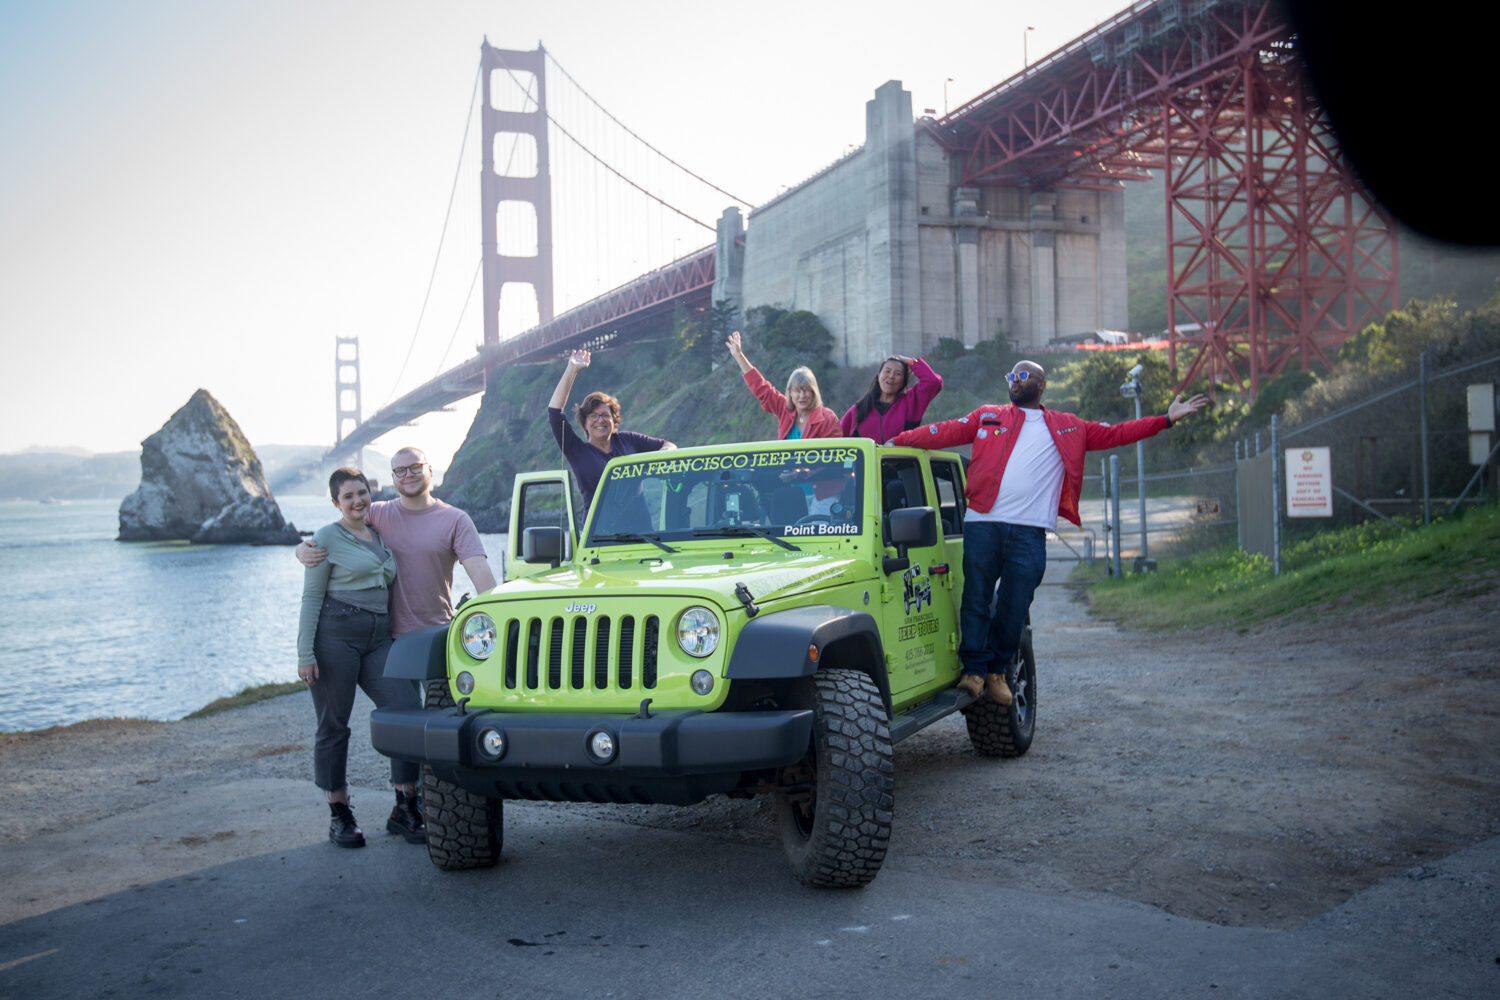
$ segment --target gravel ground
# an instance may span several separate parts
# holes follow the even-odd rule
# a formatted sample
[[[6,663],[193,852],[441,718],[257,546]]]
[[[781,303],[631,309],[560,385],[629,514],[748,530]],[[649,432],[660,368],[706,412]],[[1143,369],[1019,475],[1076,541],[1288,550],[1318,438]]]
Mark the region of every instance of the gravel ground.
[[[1042,589],[1035,607],[1039,718],[1036,741],[1027,756],[1006,762],[973,755],[961,717],[954,716],[897,746],[897,816],[887,868],[952,875],[1045,893],[1112,894],[1225,926],[1294,927],[1393,874],[1500,834],[1500,590],[1456,604],[1440,602],[1371,611],[1332,611],[1239,633],[1207,628],[1163,635],[1126,631],[1088,616],[1083,595],[1055,584]],[[307,798],[288,813],[321,824],[320,797],[310,782],[312,704],[302,692],[206,719],[164,723],[109,719],[35,733],[0,735],[10,808],[0,812],[0,848],[135,810],[161,804],[210,782],[271,778],[306,780]],[[693,807],[634,807],[509,803],[507,809],[556,810],[595,823],[630,823],[754,843],[776,842],[769,802],[716,799]],[[387,807],[387,766],[362,737],[369,704],[360,696],[350,767],[356,810],[373,826]]]

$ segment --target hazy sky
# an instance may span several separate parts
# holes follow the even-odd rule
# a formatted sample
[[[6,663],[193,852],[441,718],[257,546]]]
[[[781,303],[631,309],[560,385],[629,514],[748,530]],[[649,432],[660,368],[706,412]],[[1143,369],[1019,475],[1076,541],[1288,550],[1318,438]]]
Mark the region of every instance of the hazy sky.
[[[477,124],[461,167],[459,157],[482,38],[501,48],[545,48],[604,106],[653,144],[729,191],[758,204],[864,142],[864,104],[887,79],[903,80],[918,113],[959,104],[1022,68],[1023,35],[1033,61],[1128,5],[1120,0],[1065,0],[1027,5],[957,0],[927,5],[881,0],[708,4],[700,2],[336,2],[332,0],[0,0],[0,343],[10,381],[0,399],[0,453],[36,446],[76,446],[98,451],[133,449],[201,386],[223,402],[255,444],[330,444],[334,435],[333,338],[359,335],[367,414],[472,352],[483,332],[477,303],[463,307],[478,256]],[[555,261],[561,311],[566,290],[645,269],[694,248],[691,237],[656,236],[600,220],[595,239],[559,238]],[[433,416],[379,441],[382,450],[415,441],[444,465],[466,430],[478,397],[453,414]],[[439,239],[456,169],[461,173],[441,257]],[[420,329],[417,321],[436,258],[438,277]]]

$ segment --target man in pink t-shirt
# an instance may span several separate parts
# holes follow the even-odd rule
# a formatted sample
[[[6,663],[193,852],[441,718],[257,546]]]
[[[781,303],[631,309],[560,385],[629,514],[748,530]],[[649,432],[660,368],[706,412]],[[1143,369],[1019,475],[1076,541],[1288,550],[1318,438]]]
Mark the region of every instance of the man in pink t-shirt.
[[[391,635],[397,637],[424,627],[446,624],[452,617],[451,583],[455,563],[461,563],[479,592],[495,587],[496,582],[477,531],[467,513],[431,496],[432,469],[421,449],[406,447],[392,457],[392,476],[401,499],[371,504],[368,519],[394,557],[398,573],[390,588]],[[307,541],[296,549],[298,560],[309,567],[321,563],[327,554]]]

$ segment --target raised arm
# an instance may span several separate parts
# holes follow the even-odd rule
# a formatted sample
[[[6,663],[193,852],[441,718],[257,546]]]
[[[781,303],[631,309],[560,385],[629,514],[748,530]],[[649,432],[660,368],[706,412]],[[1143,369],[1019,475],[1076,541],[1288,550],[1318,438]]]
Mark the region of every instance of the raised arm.
[[[743,375],[753,370],[753,366],[746,357],[741,347],[741,333],[733,330],[726,341],[726,346],[739,366]]]
[[[548,408],[562,410],[566,402],[576,377],[578,371],[589,366],[591,359],[591,352],[585,349],[573,350],[569,357],[564,371],[558,382],[548,403]]]
[[[907,391],[912,398],[912,411],[911,420],[920,421],[931,402],[943,389],[943,378],[922,358],[911,358],[907,362],[918,382]]]

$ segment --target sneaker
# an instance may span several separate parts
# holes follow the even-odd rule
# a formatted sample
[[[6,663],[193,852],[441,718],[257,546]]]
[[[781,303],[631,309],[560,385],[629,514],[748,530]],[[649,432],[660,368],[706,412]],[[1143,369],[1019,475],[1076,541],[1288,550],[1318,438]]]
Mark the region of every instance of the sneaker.
[[[956,686],[957,690],[961,691],[976,699],[980,697],[984,691],[985,681],[983,677],[977,674],[963,673]]]
[[[996,671],[988,674],[985,680],[985,687],[991,699],[1002,706],[1012,705],[1013,699],[1004,671]]]
[[[399,790],[395,793],[396,803],[386,825],[388,833],[403,836],[407,843],[421,844],[426,842],[425,822],[420,810],[416,797],[408,798]]]
[[[331,819],[328,839],[337,846],[348,848],[359,848],[365,846],[365,839],[348,804],[344,802],[330,802]]]

